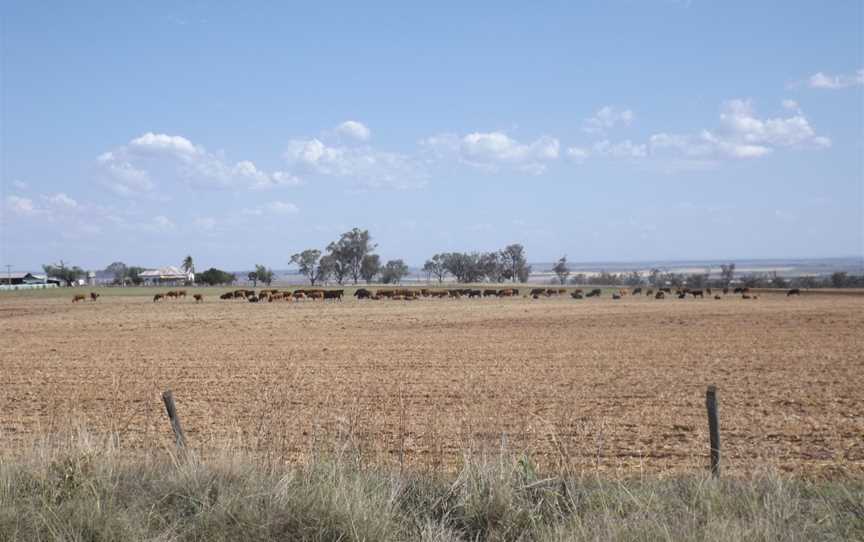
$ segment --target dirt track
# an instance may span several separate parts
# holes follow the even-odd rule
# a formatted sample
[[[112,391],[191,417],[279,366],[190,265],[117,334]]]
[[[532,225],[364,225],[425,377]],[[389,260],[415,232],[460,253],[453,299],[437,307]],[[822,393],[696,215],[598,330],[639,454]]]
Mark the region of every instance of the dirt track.
[[[731,296],[726,300],[568,299],[440,300],[278,304],[209,301],[199,306],[190,301],[155,304],[142,297],[114,297],[73,305],[66,299],[0,298],[0,437],[7,450],[67,426],[71,416],[96,431],[118,430],[122,446],[133,449],[171,445],[171,438],[158,393],[173,388],[190,442],[205,454],[229,442],[293,461],[317,446],[341,442],[369,457],[397,459],[403,450],[406,462],[449,466],[467,449],[528,449],[540,463],[628,474],[703,469],[707,456],[704,392],[708,383],[718,384],[725,464],[730,472],[743,472],[767,464],[802,475],[864,475],[864,297],[811,295],[798,298],[770,295],[747,301]]]

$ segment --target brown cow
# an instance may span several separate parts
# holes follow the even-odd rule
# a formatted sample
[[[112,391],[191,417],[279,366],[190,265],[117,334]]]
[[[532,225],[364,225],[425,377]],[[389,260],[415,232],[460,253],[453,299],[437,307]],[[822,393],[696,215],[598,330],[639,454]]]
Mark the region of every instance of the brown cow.
[[[193,296],[196,303],[198,303],[203,302],[203,295],[201,294],[194,294]]]
[[[323,301],[325,298],[325,292],[322,290],[311,290],[307,291],[307,297],[310,299],[314,300],[319,299]]]
[[[79,301],[85,301],[86,299],[87,298],[83,295],[79,294],[80,295],[75,295],[72,300],[73,303],[77,303]]]
[[[153,298],[153,301],[154,303],[158,301],[166,299],[164,298],[166,297],[162,294],[155,294]]]
[[[100,296],[100,294],[93,292],[91,292],[90,295],[91,301],[95,302]]]
[[[484,290],[483,291],[483,297],[497,297],[498,295],[498,290],[492,289],[486,289]]]
[[[514,295],[514,293],[512,289],[502,289],[497,292],[498,297],[510,297]]]
[[[180,290],[176,292],[177,297],[180,298],[185,298],[187,295],[187,291],[185,290]]]
[[[665,297],[665,292],[663,291],[659,291],[654,295],[655,299],[664,299]]]

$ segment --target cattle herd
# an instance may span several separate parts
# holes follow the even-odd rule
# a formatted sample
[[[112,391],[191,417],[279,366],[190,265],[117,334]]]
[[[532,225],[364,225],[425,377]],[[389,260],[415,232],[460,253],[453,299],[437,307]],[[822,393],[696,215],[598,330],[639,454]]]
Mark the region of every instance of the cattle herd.
[[[382,300],[416,300],[422,298],[482,298],[495,297],[499,298],[520,296],[520,288],[488,289],[458,288],[454,289],[402,288],[372,290],[359,287],[353,294],[357,299]],[[335,301],[342,301],[345,289],[299,289],[293,290],[263,289],[258,291],[243,289],[239,289],[220,295],[221,300],[241,300],[253,303],[264,302],[287,302],[308,300]],[[667,295],[683,299],[689,296],[702,298],[706,295],[712,296],[712,288],[699,289],[663,287],[656,289],[637,287],[630,290],[622,288],[612,292],[612,300],[618,300],[626,296],[642,295],[656,299],[665,299]],[[602,296],[602,289],[596,288],[586,291],[579,288],[571,290],[564,288],[525,288],[524,297],[536,298],[569,295],[574,299],[579,299]],[[758,295],[752,295],[748,287],[739,287],[731,290],[727,288],[715,289],[713,296],[716,301],[731,293],[737,295],[741,294],[742,299],[758,299]],[[153,296],[153,302],[176,300],[187,297],[187,290],[172,290],[165,293],[158,293]],[[799,295],[802,293],[798,287],[786,291],[786,296]],[[87,296],[78,294],[73,297],[72,302],[86,301]],[[197,293],[192,296],[196,303],[204,301],[203,295]],[[91,292],[89,296],[94,303],[101,295],[97,293]]]

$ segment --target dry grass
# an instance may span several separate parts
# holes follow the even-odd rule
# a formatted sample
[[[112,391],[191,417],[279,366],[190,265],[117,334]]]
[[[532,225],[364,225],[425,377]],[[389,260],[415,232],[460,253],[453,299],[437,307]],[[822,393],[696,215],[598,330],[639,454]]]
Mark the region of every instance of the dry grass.
[[[163,541],[214,540],[474,541],[479,540],[695,540],[740,541],[769,540],[860,540],[864,535],[864,484],[859,480],[808,482],[766,471],[749,479],[712,480],[697,474],[659,479],[651,477],[615,482],[591,476],[565,476],[540,470],[528,457],[503,450],[491,455],[466,455],[455,473],[446,475],[367,465],[357,461],[358,451],[343,447],[342,453],[313,455],[304,465],[290,466],[268,463],[230,447],[209,461],[169,459],[168,454],[151,453],[132,461],[118,450],[116,436],[102,440],[75,430],[48,444],[34,447],[26,458],[0,461],[0,540],[159,540]]]
[[[570,299],[435,300],[329,304],[254,304],[215,301],[155,304],[142,297],[112,297],[73,306],[66,298],[0,297],[0,372],[5,376],[0,397],[0,435],[8,456],[36,437],[55,434],[74,418],[97,434],[114,434],[124,455],[146,456],[172,442],[158,394],[172,388],[191,443],[203,458],[219,456],[222,447],[238,448],[269,463],[303,463],[337,443],[348,443],[364,463],[408,466],[447,472],[458,471],[465,453],[493,453],[504,443],[509,451],[528,452],[539,467],[576,477],[592,475],[623,479],[646,474],[674,476],[701,471],[708,459],[703,390],[708,383],[718,384],[726,468],[733,475],[749,474],[766,466],[800,476],[842,478],[864,475],[864,297],[807,295],[797,299],[771,294],[749,302],[736,297],[722,300]]]

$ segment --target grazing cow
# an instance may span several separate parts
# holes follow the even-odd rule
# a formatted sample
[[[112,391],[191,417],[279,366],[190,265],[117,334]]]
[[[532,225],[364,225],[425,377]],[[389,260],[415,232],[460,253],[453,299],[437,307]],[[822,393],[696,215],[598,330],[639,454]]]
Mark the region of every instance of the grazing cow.
[[[308,298],[313,300],[319,299],[323,301],[325,298],[325,292],[322,290],[308,290],[306,293]]]
[[[497,296],[500,297],[511,297],[515,294],[514,293],[512,289],[502,289],[497,291]]]
[[[176,293],[178,298],[185,298],[187,295],[187,291],[185,290],[181,290]]]
[[[716,300],[720,300],[723,298],[719,295],[714,295],[714,299]]]
[[[532,294],[532,296],[531,297],[536,300],[539,299],[539,295],[537,294]]]
[[[580,290],[575,290],[570,294],[573,299],[583,299],[582,291]]]
[[[248,302],[253,303],[258,303],[259,301],[259,297],[255,295],[251,295],[246,298]]]
[[[448,290],[448,295],[453,298],[457,299],[461,298],[462,295],[461,290],[457,289],[450,289],[452,290]]]
[[[86,299],[87,298],[83,295],[78,294],[80,295],[75,295],[72,300],[73,303],[77,303],[79,301],[85,301]]]
[[[542,295],[546,297],[547,293],[546,289],[542,288],[534,288],[530,291],[529,295],[534,296],[538,296]]]
[[[786,294],[788,296],[795,295],[800,296],[801,292],[799,288],[793,288],[789,290],[788,290]]]
[[[567,289],[565,288],[559,288],[557,293],[560,295],[564,295],[567,293]]]
[[[196,303],[198,303],[203,302],[203,295],[201,294],[194,294],[193,296]]]
[[[558,295],[558,290],[556,289],[548,288],[547,290],[546,288],[545,295],[548,297],[550,297],[554,295]]]
[[[469,290],[468,293],[469,298],[482,297],[482,291],[478,289],[476,290]]]
[[[620,300],[622,297],[620,293],[613,293],[612,295],[612,299],[615,300]]]
[[[664,299],[665,297],[665,292],[663,291],[659,291],[654,295],[655,299]]]
[[[296,300],[301,300],[306,298],[305,292],[301,290],[296,290],[292,295],[292,297]]]
[[[706,292],[709,296],[712,295],[712,291],[711,288],[706,288]]]
[[[438,291],[431,291],[430,293],[431,297],[440,299],[448,296],[449,292],[445,290],[442,290]]]
[[[751,296],[750,296],[746,294],[742,294],[742,299],[751,299]]]
[[[395,290],[380,289],[376,291],[376,295],[380,297],[392,298],[396,293]]]
[[[368,299],[372,297],[372,293],[368,290],[363,288],[360,288],[355,291],[353,295],[358,299]]]
[[[729,289],[728,287],[724,287],[722,290],[723,295],[727,295],[729,293]]]
[[[178,294],[177,293],[176,291],[168,291],[165,295],[166,299],[176,299]]]
[[[743,294],[744,292],[744,288],[740,287],[736,287],[733,291],[733,294],[739,294],[739,293]]]
[[[590,291],[586,296],[587,297],[598,297],[602,296],[602,290],[598,288],[595,288]]]
[[[283,293],[277,291],[270,294],[268,301],[271,302],[278,301],[283,299]]]
[[[498,290],[492,289],[487,289],[483,291],[483,296],[486,297],[497,297],[498,295]]]
[[[671,288],[667,287],[662,287],[664,288],[660,288],[659,290],[667,294],[671,294],[672,293]]]
[[[517,288],[512,288],[514,297],[519,295],[519,289]]]
[[[323,292],[323,300],[331,299],[339,301],[343,301],[342,300],[344,294],[344,290],[340,289],[341,290],[328,290]]]
[[[697,297],[704,298],[703,291],[701,290],[692,290],[689,292],[694,298]]]
[[[652,289],[647,289],[645,292],[646,297],[652,296],[654,292]]]
[[[90,295],[91,301],[95,302],[100,296],[100,294],[93,292],[91,292]]]
[[[164,298],[166,297],[162,294],[155,294],[153,298],[153,302],[155,302],[166,299]]]
[[[234,293],[232,292],[228,292],[221,295],[220,294],[220,299],[225,300],[229,300],[234,298]]]
[[[678,299],[685,299],[687,294],[686,293],[686,292],[681,291],[683,292],[678,293],[677,296]]]
[[[640,294],[642,293],[642,289],[641,287],[637,287],[636,289],[635,287],[631,293],[631,295],[635,295]]]

